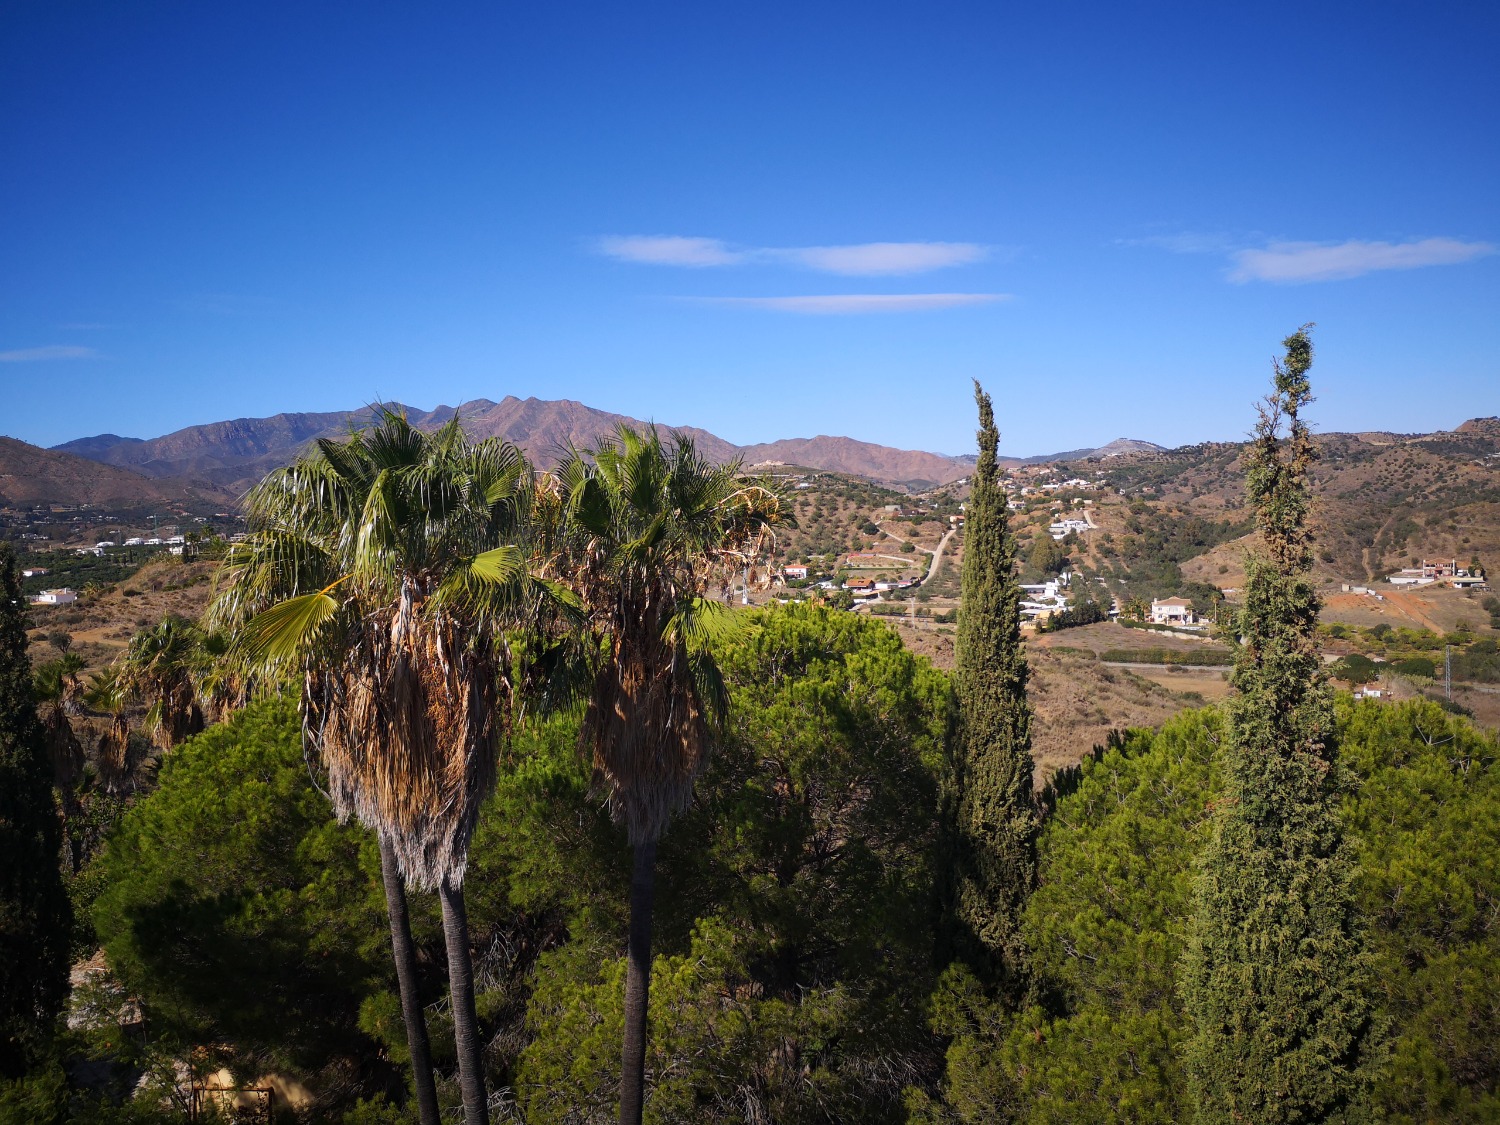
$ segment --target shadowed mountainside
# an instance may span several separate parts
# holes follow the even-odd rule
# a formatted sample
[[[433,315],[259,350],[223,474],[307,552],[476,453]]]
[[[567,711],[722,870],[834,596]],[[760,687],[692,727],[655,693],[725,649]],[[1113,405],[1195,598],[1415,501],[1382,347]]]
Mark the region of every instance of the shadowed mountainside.
[[[181,479],[155,480],[120,467],[106,465],[66,452],[45,449],[8,437],[0,437],[0,507],[30,507],[52,504],[74,506],[83,504],[99,507],[129,507],[183,501],[224,505],[233,503],[233,495],[209,483]]]

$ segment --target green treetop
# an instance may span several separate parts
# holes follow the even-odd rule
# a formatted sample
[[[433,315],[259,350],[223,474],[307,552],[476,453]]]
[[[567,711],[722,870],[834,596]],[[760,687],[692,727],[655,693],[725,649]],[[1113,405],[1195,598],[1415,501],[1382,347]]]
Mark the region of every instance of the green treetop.
[[[1274,393],[1266,399],[1247,458],[1247,494],[1255,513],[1265,553],[1251,559],[1238,631],[1243,644],[1235,667],[1224,751],[1225,793],[1196,886],[1195,918],[1186,955],[1184,997],[1197,1029],[1186,1056],[1201,1121],[1312,1122],[1343,1119],[1359,1096],[1372,1025],[1366,957],[1352,889],[1353,864],[1340,832],[1332,695],[1321,672],[1315,634],[1319,603],[1310,580],[1311,552],[1309,471],[1317,453],[1301,411],[1310,400],[1311,341],[1305,328],[1285,339],[1286,358],[1275,367]]]
[[[1013,980],[1021,967],[1023,954],[1018,921],[1035,881],[1037,817],[1032,797],[1031,709],[1025,696],[1028,672],[1021,646],[1019,619],[1020,592],[1015,572],[1015,540],[1008,525],[1005,493],[997,483],[997,432],[990,398],[976,382],[975,393],[979,411],[979,457],[966,510],[962,572],[962,607],[958,627],[954,681],[960,705],[961,749],[955,756],[952,799],[955,812],[955,908],[960,931],[960,955],[969,942],[996,974]]]

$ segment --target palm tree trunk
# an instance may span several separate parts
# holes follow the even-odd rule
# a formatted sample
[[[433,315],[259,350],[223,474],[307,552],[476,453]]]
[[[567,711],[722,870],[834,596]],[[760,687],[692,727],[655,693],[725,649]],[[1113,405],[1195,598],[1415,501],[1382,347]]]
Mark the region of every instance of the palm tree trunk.
[[[382,873],[396,970],[421,1125],[441,1125],[424,1011],[418,996],[415,957],[408,916],[404,882],[398,869],[393,850],[385,838],[379,840]]]
[[[652,921],[654,893],[654,869],[657,846],[655,839],[635,845],[631,889],[620,1110],[619,1125],[641,1125],[644,1101],[644,1071],[651,958]]]
[[[461,887],[455,889],[445,877],[439,887],[448,957],[450,988],[460,1080],[466,1125],[488,1125],[487,1105],[474,997],[473,975],[466,907]]]

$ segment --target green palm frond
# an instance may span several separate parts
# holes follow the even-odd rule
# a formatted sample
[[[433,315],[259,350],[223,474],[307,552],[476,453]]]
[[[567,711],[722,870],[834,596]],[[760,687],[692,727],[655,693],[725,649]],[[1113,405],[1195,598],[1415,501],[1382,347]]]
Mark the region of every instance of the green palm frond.
[[[745,628],[746,616],[720,602],[700,597],[693,597],[683,601],[665,622],[662,631],[662,639],[673,645],[680,645],[692,653],[705,653],[742,633]]]
[[[316,640],[320,632],[338,613],[341,603],[325,590],[287,599],[259,613],[246,624],[240,634],[239,645],[246,658],[254,663],[272,665],[303,657]]]

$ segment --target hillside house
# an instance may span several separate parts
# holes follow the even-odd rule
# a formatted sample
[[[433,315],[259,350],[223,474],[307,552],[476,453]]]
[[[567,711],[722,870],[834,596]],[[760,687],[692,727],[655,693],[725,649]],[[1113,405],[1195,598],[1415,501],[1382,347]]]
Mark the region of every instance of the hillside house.
[[[1085,519],[1067,518],[1060,521],[1052,523],[1049,528],[1049,532],[1054,540],[1060,540],[1064,538],[1070,533],[1075,532],[1082,533],[1091,529],[1091,524]]]
[[[45,576],[50,572],[46,568],[36,567],[22,570],[23,577],[27,578]]]
[[[784,577],[789,580],[806,579],[809,573],[809,569],[807,565],[794,564],[785,566],[783,570]]]
[[[1153,600],[1150,610],[1150,619],[1154,624],[1173,625],[1192,625],[1197,623],[1197,618],[1190,601],[1177,597],[1170,597],[1165,599]]]
[[[69,605],[77,602],[77,594],[70,588],[55,589],[45,590],[30,600],[32,605]]]

